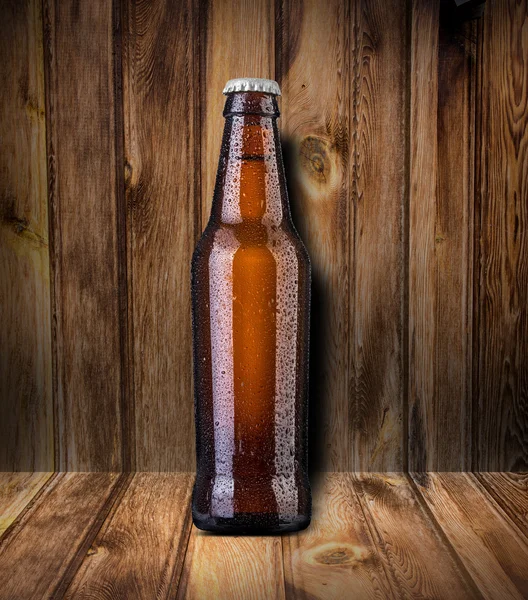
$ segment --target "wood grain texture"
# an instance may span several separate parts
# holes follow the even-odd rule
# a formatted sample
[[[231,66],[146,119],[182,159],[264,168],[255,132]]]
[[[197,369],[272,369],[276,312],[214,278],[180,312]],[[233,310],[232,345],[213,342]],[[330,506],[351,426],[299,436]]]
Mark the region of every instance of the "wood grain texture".
[[[349,395],[349,357],[348,352],[350,301],[350,278],[349,261],[351,220],[353,216],[349,186],[350,17],[348,2],[307,0],[279,4],[277,42],[278,78],[282,89],[281,124],[293,220],[308,250],[312,265],[312,295],[310,392],[311,462],[319,470],[348,470],[353,463],[353,446],[350,434],[351,402]]]
[[[129,356],[132,363],[133,379],[129,401],[131,414],[135,414],[135,466],[138,470],[163,471],[191,470],[194,466],[194,440],[191,363],[190,290],[189,267],[195,239],[199,210],[195,152],[200,143],[195,126],[195,113],[198,109],[197,35],[198,25],[193,2],[171,2],[161,0],[154,2],[140,1],[127,3],[124,54],[124,101],[126,173],[128,268],[131,345]]]
[[[192,475],[182,473],[168,474],[137,473],[122,498],[114,513],[108,518],[92,545],[66,594],[66,598],[93,598],[104,599],[127,598],[167,598],[176,587],[180,576],[191,523],[190,502]]]
[[[481,128],[479,178],[480,257],[476,270],[479,285],[478,380],[475,410],[479,416],[476,421],[474,471],[528,471],[528,227],[528,23],[528,2],[516,0],[497,0],[486,7],[483,25],[481,64]]]
[[[413,5],[412,19],[411,100],[409,319],[409,469],[414,470],[468,470],[471,465],[471,374],[472,275],[473,137],[475,72],[474,24],[458,23],[449,4],[417,0]]]
[[[205,228],[209,218],[220,151],[224,121],[222,115],[225,99],[222,93],[225,84],[229,79],[243,77],[274,78],[274,0],[242,0],[238,2],[228,2],[220,0],[209,0],[204,3],[202,16],[203,26],[201,46],[202,50],[202,70],[200,83],[201,159],[201,229]]]
[[[427,474],[413,474],[413,479],[424,498],[432,514],[442,528],[450,543],[485,598],[525,598],[528,593],[528,580],[526,576],[526,566],[528,562],[528,543],[509,522],[472,475],[465,473],[429,473]]]
[[[215,600],[221,598],[268,600],[285,599],[281,544],[281,538],[277,536],[225,536],[204,533],[193,527],[191,533],[177,595],[178,599],[192,599]]]
[[[355,0],[351,14],[352,90],[350,101],[353,131],[350,186],[355,213],[350,239],[351,243],[350,263],[354,271],[350,320],[349,346],[353,405],[350,432],[353,442],[353,471],[380,471],[401,470],[404,464],[403,437],[404,388],[403,373],[403,308],[405,279],[404,268],[405,181],[406,143],[406,4],[399,1]]]
[[[461,568],[437,531],[436,525],[421,505],[420,501],[406,476],[400,473],[376,474],[353,474],[353,482],[358,494],[364,514],[379,549],[379,554],[391,579],[398,597],[413,598],[481,598],[465,570]]]
[[[528,473],[476,473],[475,476],[503,510],[518,527],[522,534],[528,536]]]
[[[45,471],[54,469],[50,297],[46,155],[42,21],[41,3],[37,0],[23,2],[13,1],[2,3],[2,17],[0,21],[0,78],[2,82],[0,93],[1,114],[0,121],[1,150],[0,157],[0,349],[0,470]]]
[[[0,474],[0,539],[3,534],[15,520],[28,506],[46,484],[52,475],[51,472],[4,472]]]
[[[57,476],[31,509],[5,535],[0,546],[0,570],[2,574],[1,599],[51,597],[61,585],[61,581],[69,578],[78,566],[76,562],[77,556],[86,552],[104,518],[119,479],[116,473],[70,473]]]
[[[348,598],[366,599],[373,598],[383,599],[396,597],[370,532],[370,527],[361,508],[354,489],[355,482],[348,473],[330,473],[325,475],[314,493],[314,507],[312,524],[306,531],[283,537],[284,563],[287,597],[305,599],[322,598],[326,600]]]
[[[57,468],[64,470],[118,470],[122,467],[120,317],[118,230],[118,204],[122,156],[117,156],[116,139],[117,134],[115,84],[113,7],[111,0],[80,4],[48,0],[44,1],[47,96],[49,196],[52,233],[51,257],[53,272],[54,391],[57,408],[56,440]]]

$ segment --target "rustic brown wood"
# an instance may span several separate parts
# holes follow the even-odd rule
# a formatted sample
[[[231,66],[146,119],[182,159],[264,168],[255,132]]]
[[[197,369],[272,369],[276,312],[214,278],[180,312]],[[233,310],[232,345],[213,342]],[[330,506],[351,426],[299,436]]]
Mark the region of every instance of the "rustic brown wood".
[[[480,99],[481,103],[480,125],[481,129],[479,179],[480,258],[476,270],[479,285],[478,384],[475,409],[478,416],[476,420],[474,469],[480,471],[528,471],[528,423],[527,400],[528,378],[528,260],[527,230],[528,226],[528,110],[527,61],[528,1],[498,0],[487,4],[483,22]]]
[[[465,470],[471,467],[471,377],[472,272],[473,140],[475,70],[474,65],[475,39],[474,25],[457,23],[448,4],[417,0],[413,5],[412,19],[411,102],[409,316],[409,434],[409,469],[414,470]]]
[[[191,523],[190,502],[192,474],[174,473],[154,474],[150,473],[137,473],[122,498],[113,515],[108,518],[92,545],[66,594],[66,598],[167,598],[176,588],[180,576]]]
[[[28,506],[41,491],[53,474],[49,472],[37,472],[33,473],[23,472],[6,472],[0,474],[0,537],[9,527],[15,520]]]
[[[406,128],[406,4],[397,0],[355,0],[351,14],[352,90],[350,101],[350,114],[352,118],[353,138],[351,157],[351,192],[355,213],[350,239],[351,244],[350,265],[354,272],[350,318],[351,322],[349,342],[353,406],[349,434],[353,439],[353,470],[366,471],[402,470],[404,464],[403,439],[404,412],[403,347],[405,275],[404,270],[404,225],[407,221],[405,196]]]
[[[472,475],[464,473],[430,473],[428,474],[412,474],[417,487],[424,497],[431,512],[442,528],[448,540],[485,598],[524,598],[528,593],[528,579],[526,575],[526,566],[528,562],[528,545],[526,541],[502,514],[500,510],[481,488]]]
[[[201,88],[200,101],[201,141],[201,228],[205,228],[209,218],[219,157],[224,121],[222,114],[225,98],[222,91],[227,80],[239,77],[247,77],[274,78],[274,7],[273,0],[226,2],[219,0],[210,0],[205,4],[203,13],[202,52],[203,70],[200,81]]]
[[[497,503],[517,526],[523,535],[528,536],[528,473],[477,473],[475,476],[491,495]]]
[[[62,470],[118,470],[122,467],[120,341],[119,257],[117,233],[119,187],[121,183],[122,159],[116,152],[116,106],[120,101],[115,94],[113,13],[111,1],[77,4],[51,0],[44,1],[47,97],[49,193],[52,233],[53,304],[55,380],[54,391],[57,408],[56,441],[57,467]]]
[[[0,104],[2,108],[0,120],[0,136],[2,149],[0,155],[0,362],[0,470],[53,470],[53,419],[52,396],[50,296],[45,129],[43,53],[41,1],[35,0],[20,2],[13,0],[2,4],[0,24]]]
[[[272,599],[285,599],[281,544],[281,538],[277,536],[225,536],[204,533],[193,527],[187,551],[182,575],[176,598],[215,600],[221,598],[254,598],[259,600]]]
[[[352,211],[349,190],[349,89],[350,85],[349,46],[350,24],[348,3],[337,0],[326,1],[310,0],[304,2],[280,3],[279,8],[279,22],[277,58],[279,62],[278,75],[282,90],[282,118],[283,142],[286,147],[287,174],[294,221],[307,248],[312,262],[311,379],[312,464],[321,470],[346,470],[351,468],[353,447],[350,432],[351,404],[349,393],[348,347],[350,303],[349,258]]]
[[[133,365],[133,411],[135,415],[136,466],[138,470],[165,471],[194,469],[194,438],[191,370],[190,283],[189,267],[196,234],[199,188],[196,181],[195,147],[200,143],[193,113],[198,110],[198,81],[197,53],[198,19],[193,2],[160,2],[139,1],[127,3],[124,79],[126,176],[128,215],[128,273],[133,340],[130,355]]]
[[[58,475],[30,510],[5,535],[0,546],[0,571],[2,575],[2,585],[0,589],[0,599],[51,597],[64,578],[72,577],[71,570],[77,568],[76,560],[86,552],[108,511],[119,485],[119,476],[114,473],[73,473]]]
[[[298,534],[283,537],[284,564],[287,598],[323,598],[327,599],[358,598],[362,599],[373,598],[383,599],[396,597],[370,533],[370,527],[361,508],[354,490],[354,481],[348,473],[334,473],[325,475],[314,495],[313,522],[307,530]]]
[[[364,514],[379,549],[379,554],[391,579],[399,597],[414,598],[424,597],[433,598],[481,598],[472,581],[453,555],[437,531],[436,524],[420,504],[420,500],[406,476],[400,473],[388,473],[386,474],[353,474],[353,484],[358,493]]]

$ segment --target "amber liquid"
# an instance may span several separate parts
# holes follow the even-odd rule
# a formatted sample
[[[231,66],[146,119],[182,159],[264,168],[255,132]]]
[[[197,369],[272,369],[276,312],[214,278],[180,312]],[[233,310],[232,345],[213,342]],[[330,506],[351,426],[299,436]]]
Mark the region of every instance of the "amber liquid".
[[[278,111],[274,96],[254,92],[230,94],[224,112],[226,120],[211,218],[193,256],[192,271],[195,407],[197,438],[197,476],[193,498],[193,516],[195,524],[202,529],[227,532],[273,532],[302,529],[310,520],[311,500],[307,472],[307,387],[310,267],[307,253],[291,222],[276,122]]]

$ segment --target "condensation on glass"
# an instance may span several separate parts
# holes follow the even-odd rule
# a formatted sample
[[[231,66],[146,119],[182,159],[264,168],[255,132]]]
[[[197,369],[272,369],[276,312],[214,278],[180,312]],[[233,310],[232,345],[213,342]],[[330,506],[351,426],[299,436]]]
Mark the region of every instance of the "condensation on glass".
[[[195,410],[197,445],[197,474],[193,497],[193,520],[199,528],[212,531],[247,533],[291,531],[305,528],[310,522],[311,498],[307,472],[307,400],[310,267],[308,255],[291,221],[277,123],[279,113],[275,94],[259,91],[268,88],[253,84],[252,91],[228,91],[224,112],[225,125],[210,220],[196,248],[192,263]]]

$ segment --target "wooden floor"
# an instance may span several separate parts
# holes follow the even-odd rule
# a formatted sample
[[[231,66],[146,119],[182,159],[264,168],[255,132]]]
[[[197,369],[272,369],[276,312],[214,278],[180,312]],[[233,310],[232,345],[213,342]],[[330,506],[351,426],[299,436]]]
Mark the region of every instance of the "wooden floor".
[[[191,473],[150,474],[78,473],[2,473],[0,477],[0,598],[12,600],[45,598],[142,599],[174,598],[221,599],[300,598],[304,599],[423,598],[528,598],[528,475],[501,473],[356,474],[336,473],[321,475],[314,485],[314,515],[311,527],[300,534],[263,537],[218,536],[205,534],[192,527],[189,507],[193,478]]]

